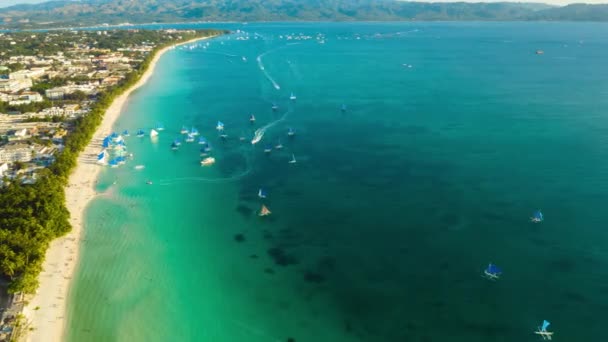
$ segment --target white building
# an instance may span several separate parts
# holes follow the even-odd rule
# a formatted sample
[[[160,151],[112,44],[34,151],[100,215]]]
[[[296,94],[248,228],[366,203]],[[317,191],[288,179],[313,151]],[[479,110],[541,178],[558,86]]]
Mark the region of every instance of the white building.
[[[10,163],[18,161],[21,162],[27,162],[31,161],[32,157],[32,150],[29,145],[25,144],[11,144],[0,147],[0,163]]]
[[[8,163],[3,163],[1,164],[0,165],[0,177],[3,177],[5,173],[9,170]]]
[[[25,89],[30,88],[32,85],[32,80],[30,79],[11,79],[7,80],[3,79],[0,79],[0,91],[3,92],[16,92]]]
[[[9,74],[9,79],[16,80],[32,79],[36,79],[41,77],[44,76],[45,72],[46,72],[44,68],[33,68],[29,70],[20,70]]]

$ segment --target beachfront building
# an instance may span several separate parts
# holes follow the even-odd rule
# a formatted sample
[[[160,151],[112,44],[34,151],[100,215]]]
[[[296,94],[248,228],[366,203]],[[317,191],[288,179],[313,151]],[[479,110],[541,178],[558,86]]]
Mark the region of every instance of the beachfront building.
[[[43,101],[43,97],[38,93],[37,92],[25,91],[20,94],[13,96],[13,99],[9,101],[9,105],[17,105],[28,104],[34,102],[41,102]]]
[[[32,157],[32,148],[26,144],[18,143],[16,144],[10,144],[0,147],[0,163],[26,162],[31,161]]]

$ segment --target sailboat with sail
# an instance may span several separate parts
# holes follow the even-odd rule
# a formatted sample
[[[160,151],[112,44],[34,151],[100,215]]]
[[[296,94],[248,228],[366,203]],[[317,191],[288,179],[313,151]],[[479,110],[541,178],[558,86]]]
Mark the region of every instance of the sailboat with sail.
[[[223,123],[220,121],[218,121],[216,126],[216,130],[220,131],[224,130],[224,123]]]
[[[159,133],[154,129],[151,129],[150,133],[150,137],[157,137]]]
[[[279,150],[283,149],[283,146],[280,140],[279,140],[277,144],[276,146],[275,144],[275,149]]]
[[[538,210],[534,212],[531,218],[530,217],[531,222],[535,223],[539,223],[543,221],[544,221],[544,217],[541,211],[539,210]]]
[[[207,140],[203,137],[201,137],[203,136],[199,137],[198,143],[199,145],[203,145],[207,144]]]
[[[501,274],[502,274],[502,270],[494,264],[490,263],[486,269],[485,268],[483,276],[487,279],[494,281],[498,280]]]
[[[272,103],[272,107],[271,107],[273,111],[277,111],[279,107],[278,106],[276,103]]]
[[[138,138],[144,137],[145,133],[142,129],[138,129],[136,134]]]
[[[101,164],[105,164],[106,162],[106,160],[107,154],[105,150],[102,150],[97,156],[97,163]]]
[[[258,197],[262,199],[264,199],[268,196],[267,195],[266,191],[261,188],[260,188],[258,192]]]
[[[190,143],[195,141],[193,140],[195,140],[193,135],[189,133],[188,133],[186,138],[185,141],[185,142]]]
[[[181,134],[187,134],[188,132],[188,130],[186,126],[182,126],[181,130],[180,131]]]
[[[123,137],[127,137],[130,136],[129,131],[125,129],[124,131],[123,129],[122,135]]]
[[[296,163],[296,159],[294,154],[292,154],[292,159],[287,163],[291,164],[295,164]]]
[[[198,136],[199,134],[198,130],[196,128],[192,127],[189,134],[193,136]]]
[[[255,123],[255,119],[256,121],[254,114],[251,114],[249,120],[251,124]]]
[[[265,205],[262,205],[260,211],[258,215],[261,217],[268,216],[272,213]]]
[[[163,124],[161,123],[157,123],[156,126],[156,130],[159,131],[163,131],[165,129]]]
[[[291,101],[295,101],[297,99],[294,93],[292,92],[290,95],[290,99]]]
[[[547,331],[547,329],[550,324],[551,323],[546,320],[543,320],[542,326],[539,326],[537,331],[534,333],[541,336],[543,340],[552,340],[552,337],[554,333],[552,332]]]
[[[272,152],[272,146],[268,145],[266,145],[264,149],[264,153],[269,154]]]
[[[288,135],[290,137],[294,137],[295,135],[295,130],[292,128],[288,128],[287,136]]]

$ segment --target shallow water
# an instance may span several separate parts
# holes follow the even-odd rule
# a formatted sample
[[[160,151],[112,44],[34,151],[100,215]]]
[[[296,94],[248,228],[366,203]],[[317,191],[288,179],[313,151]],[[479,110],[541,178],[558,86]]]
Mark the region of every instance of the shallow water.
[[[148,84],[133,94],[115,129],[150,129],[159,121],[167,127],[157,139],[129,137],[126,142],[135,159],[119,169],[104,169],[98,187],[107,194],[94,201],[88,210],[80,266],[70,294],[68,341],[286,341],[290,336],[297,341],[535,341],[534,329],[547,318],[557,339],[570,342],[602,338],[601,318],[608,308],[608,234],[604,228],[608,215],[603,206],[608,196],[608,67],[608,25],[561,23],[364,23],[360,24],[286,24],[226,25],[250,32],[250,40],[236,40],[236,34],[165,54]],[[183,143],[178,152],[168,147],[183,125],[196,127],[212,143],[217,164],[207,168],[199,166],[199,145]],[[490,282],[480,276],[489,261],[498,264],[505,272],[498,282]],[[263,140],[255,146],[237,139],[267,125]],[[541,225],[528,222],[531,212],[542,209],[546,219]],[[226,124],[227,142],[220,139],[214,127],[219,119]],[[285,147],[265,156],[263,148],[280,140]],[[274,214],[263,219],[256,215],[263,202]],[[286,40],[289,34],[314,36],[312,40]],[[261,186],[270,193],[263,201],[256,194]],[[294,139],[285,134],[290,126],[297,131]],[[247,119],[252,112],[258,121],[252,126]],[[297,94],[297,102],[289,101],[290,92]],[[293,152],[298,163],[287,164]],[[273,101],[281,108],[271,111]]]

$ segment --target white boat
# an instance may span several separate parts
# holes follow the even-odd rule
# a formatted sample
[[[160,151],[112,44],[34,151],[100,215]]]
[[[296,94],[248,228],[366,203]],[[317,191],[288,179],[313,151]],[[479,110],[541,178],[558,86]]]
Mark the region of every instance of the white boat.
[[[187,134],[188,132],[188,130],[184,125],[180,131],[181,134]]]
[[[224,123],[223,123],[220,121],[218,121],[216,128],[219,132],[220,131],[224,130]]]
[[[280,140],[279,141],[278,143],[275,147],[275,149],[280,150],[284,147],[283,146]]]
[[[150,137],[154,137],[158,136],[158,132],[155,129],[151,129],[150,133]]]
[[[189,134],[188,134],[185,140],[185,142],[191,143],[189,142],[194,142],[194,140],[195,140],[193,135]]]
[[[547,331],[547,328],[550,324],[551,323],[545,320],[544,319],[542,326],[538,327],[538,330],[534,333],[541,336],[543,340],[552,340],[552,335],[555,333]]]
[[[136,165],[134,168],[134,169],[139,170],[143,169],[146,167],[143,165]]]
[[[287,163],[291,164],[295,164],[296,163],[296,159],[294,154],[292,154],[292,159]]]
[[[294,93],[292,92],[290,96],[290,100],[293,101],[295,101],[297,99]]]
[[[201,160],[201,165],[204,166],[209,166],[214,164],[215,162],[215,158],[211,157],[208,157]]]
[[[263,130],[259,130],[259,129],[255,131],[254,136],[251,142],[252,145],[254,145],[259,142],[263,138],[264,132]]]

